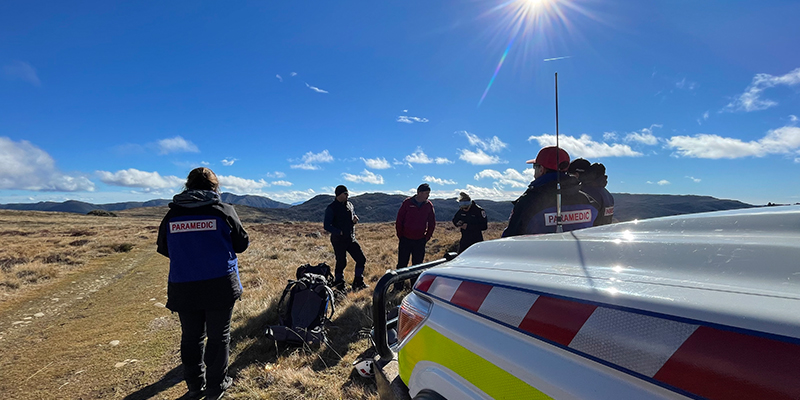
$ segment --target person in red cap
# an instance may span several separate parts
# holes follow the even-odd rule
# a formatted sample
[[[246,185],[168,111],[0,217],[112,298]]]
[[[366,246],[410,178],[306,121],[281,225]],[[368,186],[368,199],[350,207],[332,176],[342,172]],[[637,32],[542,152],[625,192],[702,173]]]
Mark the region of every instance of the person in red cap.
[[[561,223],[564,232],[592,226],[597,216],[599,205],[590,197],[581,192],[578,179],[566,173],[569,167],[570,159],[567,152],[554,146],[542,148],[535,159],[527,161],[534,167],[534,179],[523,195],[513,202],[514,206],[509,220],[509,224],[501,236],[506,237],[529,234],[555,233],[558,225],[557,214],[557,185],[560,179],[561,189]]]

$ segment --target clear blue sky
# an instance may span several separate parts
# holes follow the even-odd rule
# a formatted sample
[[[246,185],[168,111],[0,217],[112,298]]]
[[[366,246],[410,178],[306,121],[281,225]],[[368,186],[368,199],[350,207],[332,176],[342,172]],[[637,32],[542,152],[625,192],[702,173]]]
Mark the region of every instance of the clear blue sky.
[[[800,201],[800,1],[685,0],[395,1],[182,1],[6,1],[0,2],[0,203],[72,199],[100,203],[172,197],[193,167],[207,165],[220,176],[223,190],[239,194],[259,194],[284,202],[300,202],[345,183],[353,194],[369,192],[410,193],[423,181],[431,183],[434,197],[452,197],[464,189],[474,198],[513,199],[520,195],[533,176],[525,162],[555,139],[554,72],[559,76],[560,143],[572,156],[606,164],[611,192],[707,195],[758,204]]]

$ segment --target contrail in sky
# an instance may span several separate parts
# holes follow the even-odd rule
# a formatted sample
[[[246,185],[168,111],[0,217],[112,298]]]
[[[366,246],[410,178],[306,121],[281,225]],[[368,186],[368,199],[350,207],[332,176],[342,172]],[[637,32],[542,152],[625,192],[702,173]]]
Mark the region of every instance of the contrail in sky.
[[[543,61],[545,62],[558,60],[571,58],[573,56],[562,56],[564,57],[559,57],[544,59]]]

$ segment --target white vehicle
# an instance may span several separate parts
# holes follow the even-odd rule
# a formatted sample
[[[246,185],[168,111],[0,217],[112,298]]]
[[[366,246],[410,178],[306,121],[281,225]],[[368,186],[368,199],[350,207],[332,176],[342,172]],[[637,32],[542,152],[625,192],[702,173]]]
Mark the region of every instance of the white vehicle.
[[[800,399],[800,207],[790,206],[696,214],[614,224],[560,234],[515,237],[479,243],[452,260],[428,263],[400,308],[396,342],[388,345],[385,330],[378,326],[387,320],[381,303],[387,284],[420,272],[393,271],[380,281],[375,293],[375,341],[380,354],[375,366],[381,398],[450,399],[647,399],[703,398],[712,399]]]

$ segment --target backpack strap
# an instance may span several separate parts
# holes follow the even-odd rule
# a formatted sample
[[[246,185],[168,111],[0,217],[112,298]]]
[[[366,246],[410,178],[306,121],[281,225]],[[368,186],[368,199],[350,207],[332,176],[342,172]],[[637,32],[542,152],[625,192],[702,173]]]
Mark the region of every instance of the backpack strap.
[[[282,294],[277,307],[279,322],[280,325],[285,325],[286,318],[285,318],[288,312],[288,307],[284,309],[283,305],[287,295],[289,294],[294,287],[299,281],[295,280],[288,280],[288,283]]]

